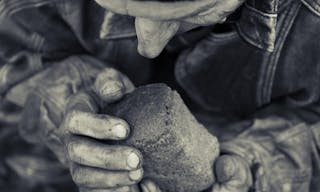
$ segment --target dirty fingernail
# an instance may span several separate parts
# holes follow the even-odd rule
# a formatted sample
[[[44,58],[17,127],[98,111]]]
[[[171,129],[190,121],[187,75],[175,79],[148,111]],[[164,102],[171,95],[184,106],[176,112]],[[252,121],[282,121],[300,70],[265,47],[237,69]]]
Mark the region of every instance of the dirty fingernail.
[[[156,186],[151,182],[148,181],[143,184],[144,188],[144,190],[145,188],[147,192],[153,192],[158,191]]]
[[[142,179],[143,174],[143,170],[141,169],[137,169],[139,170],[131,171],[129,174],[129,178],[133,181],[138,181]]]
[[[121,139],[122,138],[126,138],[127,134],[128,136],[127,130],[122,124],[118,124],[116,125],[112,128],[113,134],[117,137]]]
[[[127,165],[131,168],[136,168],[138,167],[140,163],[140,159],[138,155],[136,153],[132,152],[133,153],[130,153],[127,159]]]
[[[221,182],[225,182],[230,180],[234,175],[236,171],[236,165],[234,164],[238,163],[233,160],[235,159],[226,156],[222,156],[219,161],[219,166],[217,166],[217,170],[218,180]]]
[[[117,81],[109,81],[111,82],[106,82],[102,87],[100,91],[101,94],[104,95],[112,95],[117,93],[121,91],[122,87],[123,87],[121,83]]]

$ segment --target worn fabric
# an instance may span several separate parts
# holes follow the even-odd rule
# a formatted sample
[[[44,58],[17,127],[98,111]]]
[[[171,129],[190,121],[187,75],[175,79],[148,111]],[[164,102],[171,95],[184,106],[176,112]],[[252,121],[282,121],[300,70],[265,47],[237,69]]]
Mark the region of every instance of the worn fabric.
[[[245,115],[254,112],[259,108],[275,100],[281,99],[296,106],[303,106],[314,102],[318,100],[319,92],[317,84],[319,83],[319,60],[318,56],[319,44],[317,43],[320,17],[301,2],[295,0],[278,7],[277,22],[275,30],[275,38],[274,51],[272,52],[262,50],[248,44],[236,30],[231,30],[226,33],[213,33],[192,48],[181,54],[176,66],[176,70],[177,78],[180,83],[193,99],[197,101],[203,108],[214,111],[223,111]],[[257,30],[252,30],[252,34],[258,34]],[[210,88],[215,86],[215,90]],[[246,18],[252,18],[247,15]],[[245,15],[250,13],[242,13]]]
[[[315,0],[266,0],[260,1],[248,0],[232,21],[232,26],[221,32],[218,27],[209,27],[204,30],[179,36],[171,42],[167,50],[175,53],[161,56],[171,58],[162,60],[169,62],[165,65],[175,66],[175,76],[194,114],[206,112],[210,118],[204,119],[200,114],[198,118],[213,132],[217,132],[222,143],[223,152],[237,154],[247,159],[251,164],[255,183],[252,190],[259,191],[319,191],[320,138],[319,113],[317,101],[319,96],[318,80],[320,58],[318,53],[320,46],[317,42],[319,31],[319,2]],[[122,32],[121,26],[116,26],[109,37],[105,39],[100,38],[102,25],[106,24],[105,19],[106,11],[92,1],[86,0],[1,0],[0,5],[0,86],[1,100],[12,103],[25,110],[20,119],[20,133],[31,143],[43,143],[49,147],[59,147],[59,141],[54,133],[61,121],[65,105],[68,97],[79,90],[88,88],[96,74],[104,67],[114,67],[127,75],[136,85],[150,83],[161,65],[157,65],[157,61],[143,58],[136,51],[137,41],[131,30],[127,29],[128,34],[115,35]],[[232,116],[233,120],[222,118],[222,123],[218,125],[218,112],[225,116]],[[189,48],[182,53],[176,50],[177,47]],[[275,106],[269,103],[282,103]],[[179,56],[175,64],[176,54]],[[164,74],[170,73],[165,70]]]

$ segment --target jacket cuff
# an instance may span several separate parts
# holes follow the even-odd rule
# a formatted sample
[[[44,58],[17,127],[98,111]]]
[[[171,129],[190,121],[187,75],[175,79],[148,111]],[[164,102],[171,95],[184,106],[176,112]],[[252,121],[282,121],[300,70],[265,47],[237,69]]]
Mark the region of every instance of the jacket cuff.
[[[251,1],[248,1],[244,4],[239,21],[237,23],[237,28],[239,33],[244,40],[250,44],[258,48],[271,52],[274,50],[275,43],[276,37],[277,13],[278,5],[278,0],[269,0],[261,6],[259,2],[266,2],[265,0],[264,1],[260,1],[250,4]]]

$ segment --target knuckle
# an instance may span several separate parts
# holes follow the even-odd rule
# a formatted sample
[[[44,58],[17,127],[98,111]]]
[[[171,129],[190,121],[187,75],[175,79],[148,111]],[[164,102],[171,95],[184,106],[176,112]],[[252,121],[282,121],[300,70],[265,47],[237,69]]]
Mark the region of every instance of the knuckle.
[[[84,145],[80,142],[74,139],[70,138],[69,139],[69,140],[66,145],[67,150],[70,157],[74,158],[79,152],[81,155],[81,149],[83,148],[82,145]]]
[[[115,79],[119,77],[119,72],[116,70],[112,68],[108,68],[104,69],[100,74],[99,73],[96,81],[98,83],[101,83],[105,81],[106,80]]]
[[[73,110],[69,112],[68,112],[65,117],[64,124],[65,129],[73,129],[75,122],[76,118],[79,113],[78,111]]]
[[[110,157],[110,153],[111,154],[113,150],[109,149],[105,149],[101,151],[101,155],[103,158],[104,165],[106,168],[110,168],[113,164],[113,161],[111,161],[115,159],[115,157]],[[109,159],[112,158],[114,159]]]
[[[74,157],[75,151],[75,145],[77,145],[73,142],[70,142],[66,144],[67,151],[70,158]]]
[[[79,166],[73,170],[72,178],[73,180],[78,186],[83,187],[90,187],[90,188],[95,186],[95,184],[92,179],[92,177],[95,175],[92,172],[87,169],[80,166]]]
[[[106,68],[106,70],[104,71],[107,75],[111,76],[115,76],[119,75],[119,73],[116,69],[112,68]]]
[[[72,169],[71,173],[73,181],[78,184],[83,184],[84,178],[83,178],[86,174],[84,168],[78,167],[80,166],[76,166]]]

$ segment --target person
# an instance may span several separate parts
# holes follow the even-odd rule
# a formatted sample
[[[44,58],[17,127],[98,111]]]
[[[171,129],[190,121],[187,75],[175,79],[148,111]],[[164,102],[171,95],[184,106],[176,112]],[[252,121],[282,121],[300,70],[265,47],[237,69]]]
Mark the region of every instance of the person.
[[[1,65],[0,78],[1,101],[21,107],[23,111],[19,119],[20,133],[28,142],[50,148],[64,165],[69,168],[73,179],[81,191],[140,191],[146,192],[161,191],[154,181],[146,180],[143,176],[143,158],[137,149],[121,146],[106,145],[103,140],[122,140],[128,136],[130,129],[125,121],[116,117],[98,114],[100,108],[106,104],[117,101],[136,86],[160,81],[165,82],[178,89],[194,114],[212,133],[218,136],[221,144],[221,155],[213,166],[217,181],[208,191],[218,192],[235,191],[319,191],[320,132],[319,123],[318,53],[319,3],[315,0],[265,0],[261,1],[249,0],[244,2],[238,0],[158,2],[119,0],[99,0],[95,2],[86,0],[56,1],[52,0],[14,1],[2,0],[0,4],[0,52],[5,64]],[[112,131],[104,132],[101,127],[108,127]],[[157,59],[147,59],[143,56]]]

